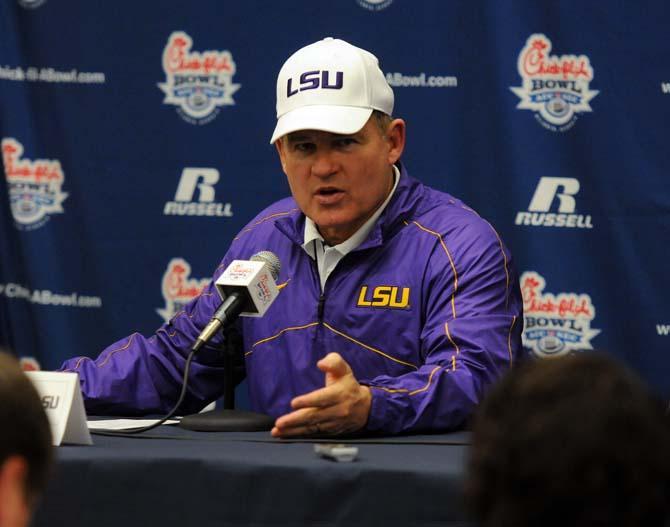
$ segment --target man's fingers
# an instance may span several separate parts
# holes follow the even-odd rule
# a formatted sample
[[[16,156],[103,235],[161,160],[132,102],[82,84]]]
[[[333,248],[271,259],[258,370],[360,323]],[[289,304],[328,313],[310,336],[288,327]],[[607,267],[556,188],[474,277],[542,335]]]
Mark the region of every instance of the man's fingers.
[[[339,400],[338,391],[337,387],[331,386],[327,386],[327,387],[315,390],[306,394],[295,397],[291,402],[291,406],[294,410],[312,407],[322,408],[330,406],[337,403]]]
[[[341,405],[336,405],[323,408],[308,407],[299,409],[279,417],[275,422],[275,428],[284,429],[304,427],[310,429],[316,425],[322,425],[341,418],[343,411]]]
[[[328,373],[336,377],[342,377],[351,372],[351,369],[346,361],[337,353],[331,352],[317,363],[318,368],[325,373]]]
[[[281,436],[294,435],[311,435],[323,433],[335,433],[339,431],[338,427],[341,427],[342,419],[346,417],[346,407],[342,405],[333,405],[328,407],[320,408],[311,407],[299,409],[278,418],[275,423],[275,429],[279,430]]]
[[[297,427],[311,424],[315,421],[314,416],[316,409],[312,408],[302,408],[279,417],[275,422],[275,426],[280,429]]]
[[[277,419],[271,433],[275,437],[285,437],[320,435],[323,432],[318,410],[314,408],[305,408],[287,414]]]
[[[320,429],[319,425],[311,425],[307,426],[302,426],[286,428],[282,428],[274,427],[270,433],[274,437],[288,438],[289,437],[299,437],[314,436],[325,435],[325,432]]]

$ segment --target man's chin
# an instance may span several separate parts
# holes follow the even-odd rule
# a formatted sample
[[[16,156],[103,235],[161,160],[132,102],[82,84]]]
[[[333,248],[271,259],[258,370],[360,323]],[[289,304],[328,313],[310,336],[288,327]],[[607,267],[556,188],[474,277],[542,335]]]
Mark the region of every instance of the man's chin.
[[[319,231],[329,245],[332,246],[341,243],[350,237],[356,230],[351,221],[336,221],[335,219],[317,215],[317,217],[312,219],[317,226]]]

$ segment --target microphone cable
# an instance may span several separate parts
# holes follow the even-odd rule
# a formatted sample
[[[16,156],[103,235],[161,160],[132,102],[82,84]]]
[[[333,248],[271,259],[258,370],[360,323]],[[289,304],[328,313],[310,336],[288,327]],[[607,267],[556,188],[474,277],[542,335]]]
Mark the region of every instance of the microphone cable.
[[[94,435],[130,437],[135,437],[135,435],[154,429],[161,425],[174,416],[184,399],[187,391],[188,383],[188,379],[191,363],[197,350],[191,349],[185,363],[184,372],[182,383],[182,388],[180,394],[176,403],[170,411],[163,417],[153,424],[138,428],[121,431],[100,429],[96,430],[90,430],[90,434]]]

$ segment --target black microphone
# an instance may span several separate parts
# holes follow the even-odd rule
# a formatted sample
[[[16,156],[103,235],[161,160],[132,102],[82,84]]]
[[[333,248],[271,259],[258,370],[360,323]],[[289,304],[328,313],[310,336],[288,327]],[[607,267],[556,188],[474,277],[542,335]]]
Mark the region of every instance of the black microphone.
[[[278,277],[281,266],[279,259],[275,254],[269,251],[260,251],[247,260],[234,260],[217,280],[215,284],[223,301],[192,346],[192,350],[196,352],[204,345],[221,329],[234,321],[240,316],[262,316],[275,299],[278,293],[275,281]]]

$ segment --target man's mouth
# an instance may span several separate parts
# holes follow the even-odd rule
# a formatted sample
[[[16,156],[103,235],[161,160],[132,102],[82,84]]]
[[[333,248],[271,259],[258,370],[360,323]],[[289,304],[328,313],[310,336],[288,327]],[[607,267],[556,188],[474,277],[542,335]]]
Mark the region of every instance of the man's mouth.
[[[320,204],[325,205],[329,205],[337,203],[341,199],[343,198],[345,194],[342,190],[335,187],[324,187],[317,189],[314,195],[316,200]]]

